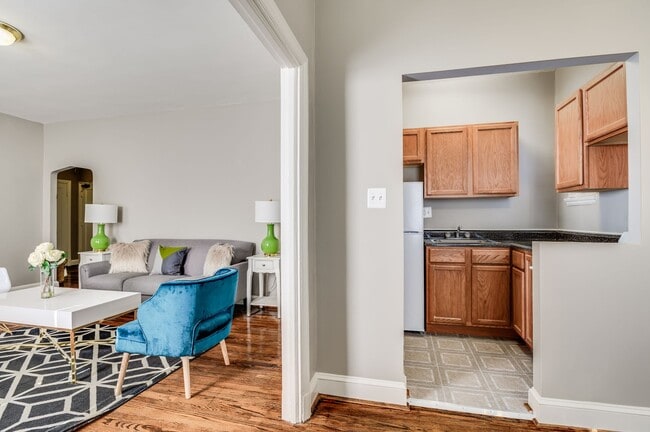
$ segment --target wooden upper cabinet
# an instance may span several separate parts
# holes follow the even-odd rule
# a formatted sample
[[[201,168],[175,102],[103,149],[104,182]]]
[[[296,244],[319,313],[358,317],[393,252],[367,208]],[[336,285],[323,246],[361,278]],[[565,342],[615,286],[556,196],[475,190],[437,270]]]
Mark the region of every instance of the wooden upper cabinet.
[[[556,189],[564,189],[580,186],[584,184],[583,167],[582,111],[582,100],[581,91],[579,90],[565,101],[557,106],[555,115],[556,129]]]
[[[423,164],[425,157],[425,138],[424,129],[421,128],[417,129],[403,129],[403,165]]]
[[[592,80],[592,81],[556,107],[556,188],[559,192],[624,189],[628,187],[627,113],[626,108],[625,69],[623,64],[618,64]]]
[[[621,134],[627,131],[626,73],[624,63],[618,63],[595,78],[582,88],[583,93],[584,141],[589,144],[594,144]]]
[[[426,153],[424,169],[425,187],[425,198],[449,198],[501,196],[512,196],[518,194],[518,122],[502,123],[468,125],[430,128],[426,129]]]
[[[469,148],[468,131],[466,127],[435,128],[426,129],[425,190],[425,197],[448,196],[465,196],[469,194],[468,181]]]
[[[472,136],[472,163],[473,195],[516,195],[518,191],[518,123],[514,122],[476,125],[471,126]]]

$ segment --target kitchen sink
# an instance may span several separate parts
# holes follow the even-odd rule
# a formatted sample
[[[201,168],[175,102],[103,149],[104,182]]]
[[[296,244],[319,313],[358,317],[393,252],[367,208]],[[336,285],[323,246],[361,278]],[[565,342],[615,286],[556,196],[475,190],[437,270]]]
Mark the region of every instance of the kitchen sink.
[[[430,240],[432,244],[441,244],[448,245],[452,244],[459,245],[475,245],[488,244],[493,242],[492,240],[472,238],[441,238],[439,239],[432,239]]]

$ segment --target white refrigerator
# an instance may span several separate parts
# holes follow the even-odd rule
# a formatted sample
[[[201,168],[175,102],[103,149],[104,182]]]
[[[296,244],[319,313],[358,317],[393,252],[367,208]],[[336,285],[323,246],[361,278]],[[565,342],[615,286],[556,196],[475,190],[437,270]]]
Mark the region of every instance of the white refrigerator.
[[[425,297],[424,274],[424,251],[423,228],[423,182],[404,182],[403,186],[404,220],[404,327],[405,331],[424,331],[425,327],[424,307]]]

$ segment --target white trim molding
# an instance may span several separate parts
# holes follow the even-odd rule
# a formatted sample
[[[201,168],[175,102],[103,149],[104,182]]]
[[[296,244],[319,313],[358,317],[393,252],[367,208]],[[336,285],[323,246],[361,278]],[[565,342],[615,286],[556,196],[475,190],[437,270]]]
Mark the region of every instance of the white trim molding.
[[[579,401],[542,397],[533,386],[529,391],[528,396],[529,404],[533,410],[535,417],[539,423],[610,430],[622,430],[632,432],[637,431],[650,432],[650,408],[609,404],[595,402]]]
[[[319,394],[356,399],[406,406],[407,402],[407,391],[405,382],[381,380],[366,378],[317,372],[312,379],[312,402],[316,399]]]
[[[300,66],[307,63],[307,57],[276,4],[273,0],[230,0],[230,2],[268,51],[283,68],[291,68]]]
[[[281,298],[282,320],[281,330],[282,350],[282,419],[292,423],[303,422],[311,416],[310,391],[310,361],[309,277],[310,268],[309,255],[309,167],[308,163],[309,135],[309,117],[308,72],[307,57],[275,2],[271,0],[229,0],[232,5],[277,62],[281,69],[281,193],[282,255],[281,274],[283,294]]]

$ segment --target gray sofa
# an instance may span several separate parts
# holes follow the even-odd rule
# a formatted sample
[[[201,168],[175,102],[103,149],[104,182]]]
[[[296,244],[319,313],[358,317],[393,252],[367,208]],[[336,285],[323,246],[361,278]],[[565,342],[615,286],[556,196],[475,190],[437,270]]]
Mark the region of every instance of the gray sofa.
[[[154,294],[160,285],[164,282],[189,276],[195,277],[203,275],[203,268],[206,256],[210,247],[217,243],[225,243],[232,244],[234,248],[234,255],[231,266],[239,271],[239,276],[236,299],[237,302],[246,298],[246,274],[248,267],[247,257],[255,254],[255,243],[243,241],[230,240],[188,239],[148,239],[151,243],[147,265],[148,271],[152,268],[158,245],[171,246],[187,246],[189,250],[184,265],[184,275],[180,276],[174,275],[150,275],[146,273],[109,273],[110,262],[105,261],[86,264],[79,268],[80,288],[86,289],[117,290],[131,292],[140,292],[144,299]]]

